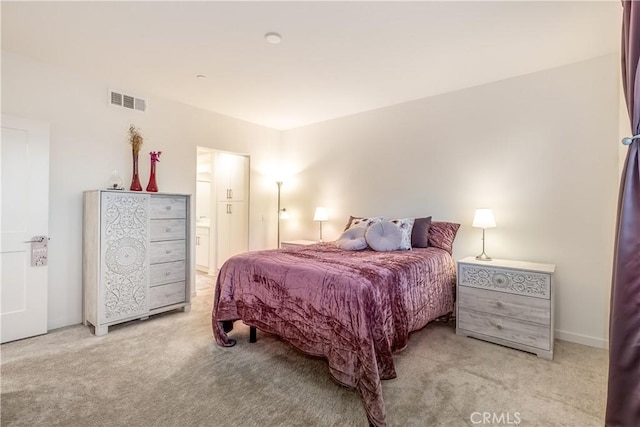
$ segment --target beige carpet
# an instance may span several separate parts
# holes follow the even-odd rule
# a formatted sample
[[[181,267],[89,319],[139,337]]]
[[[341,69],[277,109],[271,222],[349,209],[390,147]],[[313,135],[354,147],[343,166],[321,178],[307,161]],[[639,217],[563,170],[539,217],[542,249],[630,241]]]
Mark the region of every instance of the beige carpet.
[[[175,312],[111,328],[107,336],[95,338],[86,327],[79,325],[61,329],[43,336],[1,345],[1,425],[9,426],[366,426],[366,419],[358,394],[335,383],[329,376],[326,363],[321,359],[306,357],[275,337],[259,332],[257,344],[248,344],[248,327],[236,327],[231,335],[240,340],[234,348],[219,348],[212,340],[210,325],[211,291],[199,291],[190,313]],[[526,353],[455,335],[453,326],[438,324],[412,334],[408,348],[394,358],[399,377],[382,383],[389,424],[393,426],[438,426],[513,425],[519,420],[521,426],[602,426],[606,389],[607,351],[560,341],[556,343],[556,358],[550,362]],[[492,423],[482,425],[482,415],[474,412],[497,414]]]

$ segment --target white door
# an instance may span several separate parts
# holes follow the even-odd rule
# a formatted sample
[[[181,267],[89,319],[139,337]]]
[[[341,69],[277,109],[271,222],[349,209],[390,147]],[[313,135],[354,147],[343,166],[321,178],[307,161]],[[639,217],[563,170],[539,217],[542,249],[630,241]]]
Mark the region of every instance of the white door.
[[[229,183],[231,200],[236,201],[243,201],[245,198],[245,187],[248,180],[248,162],[247,157],[240,155],[227,155],[231,158],[228,159],[229,165]]]
[[[208,271],[209,265],[209,229],[202,227],[196,227],[196,266],[204,271]]]
[[[1,129],[0,175],[0,339],[2,343],[45,333],[47,332],[47,290],[48,273],[46,265],[32,266],[31,243],[27,243],[35,236],[48,236],[49,152],[49,132],[48,125],[2,114]]]
[[[248,222],[247,209],[247,202],[229,202],[231,214],[229,216],[229,227],[231,236],[229,242],[229,257],[241,253],[247,252],[248,248],[248,243],[247,226]]]
[[[217,246],[216,250],[217,258],[217,262],[216,264],[218,271],[230,256],[230,249],[229,242],[231,238],[230,219],[232,204],[228,202],[218,202],[217,205],[216,225],[217,239],[216,238]]]

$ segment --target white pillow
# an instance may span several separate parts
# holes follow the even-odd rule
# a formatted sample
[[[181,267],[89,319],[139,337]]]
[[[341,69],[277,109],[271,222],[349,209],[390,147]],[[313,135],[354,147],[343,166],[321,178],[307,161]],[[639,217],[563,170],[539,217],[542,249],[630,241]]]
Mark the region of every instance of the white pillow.
[[[367,228],[365,235],[367,244],[375,251],[392,251],[399,250],[402,239],[402,233],[396,225],[384,220],[383,222],[376,223]]]
[[[397,226],[400,230],[402,234],[402,239],[400,249],[408,250],[412,249],[411,239],[412,235],[412,231],[415,219],[416,218],[406,218],[402,219],[398,219],[390,220],[391,223]]]
[[[372,217],[370,218],[358,218],[353,220],[349,228],[349,229],[356,228],[364,228],[366,229],[372,225],[378,223],[382,222],[384,219],[383,217]]]
[[[365,233],[366,229],[363,227],[354,227],[356,228],[351,228],[344,232],[336,242],[335,241],[337,247],[344,250],[361,250],[367,248],[367,243],[365,237]]]

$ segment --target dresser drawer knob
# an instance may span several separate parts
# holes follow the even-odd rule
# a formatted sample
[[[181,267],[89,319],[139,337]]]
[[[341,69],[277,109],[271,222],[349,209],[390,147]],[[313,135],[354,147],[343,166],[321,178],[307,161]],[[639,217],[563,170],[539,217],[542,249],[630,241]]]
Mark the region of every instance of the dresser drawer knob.
[[[170,274],[170,272],[168,271],[164,274],[167,276],[171,275]]]
[[[166,227],[165,231],[168,232],[172,231],[171,230],[171,228],[170,227]]]
[[[171,209],[171,206],[167,206],[164,208],[168,211],[172,210]]]
[[[165,252],[166,254],[170,254],[171,252],[171,250],[166,250]]]
[[[499,330],[502,330],[503,328],[503,326],[499,324],[497,326],[496,324],[496,328]]]
[[[503,308],[504,304],[500,301],[496,301],[498,302],[496,304],[498,308]]]

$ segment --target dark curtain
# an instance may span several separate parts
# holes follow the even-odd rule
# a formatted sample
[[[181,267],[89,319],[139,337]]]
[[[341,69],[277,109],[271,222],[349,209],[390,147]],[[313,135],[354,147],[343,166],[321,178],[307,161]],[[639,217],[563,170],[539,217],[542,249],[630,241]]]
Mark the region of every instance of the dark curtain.
[[[609,375],[606,417],[606,425],[610,427],[619,426],[640,427],[640,139],[635,139],[629,147],[622,176],[619,196],[611,296],[610,326]],[[622,48],[622,76],[628,111],[631,123],[632,135],[640,135],[640,69],[638,65],[640,54],[640,1],[627,1],[622,1],[623,9]]]

